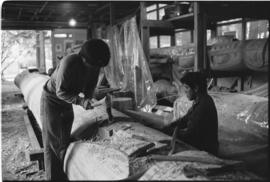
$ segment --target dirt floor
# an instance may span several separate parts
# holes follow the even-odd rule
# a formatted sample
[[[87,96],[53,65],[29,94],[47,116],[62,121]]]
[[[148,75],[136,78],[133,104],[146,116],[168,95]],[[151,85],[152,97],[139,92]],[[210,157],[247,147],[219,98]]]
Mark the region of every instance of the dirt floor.
[[[30,162],[28,153],[32,148],[23,117],[24,115],[24,111],[22,108],[23,103],[23,99],[15,95],[20,93],[19,89],[15,86],[13,82],[2,81],[2,108],[1,112],[2,116],[1,120],[2,124],[2,154],[2,180],[44,180],[44,171],[39,171],[37,162]]]

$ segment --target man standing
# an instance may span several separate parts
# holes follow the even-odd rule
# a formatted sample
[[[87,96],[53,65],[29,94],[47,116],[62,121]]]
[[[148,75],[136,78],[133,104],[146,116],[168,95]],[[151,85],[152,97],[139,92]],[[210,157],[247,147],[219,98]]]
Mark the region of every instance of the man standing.
[[[74,116],[72,104],[80,105],[85,109],[92,109],[95,104],[91,101],[98,79],[100,68],[108,64],[110,57],[110,53],[108,45],[103,41],[99,39],[94,39],[87,41],[83,44],[79,53],[69,55],[63,58],[49,79],[44,86],[44,87],[41,99],[41,111],[42,129],[44,149],[44,153],[45,167],[47,180],[66,179],[63,169],[63,163],[66,150],[70,141],[70,134]],[[84,98],[78,95],[83,92]]]
[[[207,91],[207,87],[206,78],[199,72],[187,72],[180,80],[183,85],[186,95],[189,100],[193,100],[193,105],[189,110],[186,115],[174,122],[173,121],[173,125],[176,125],[173,136],[171,154],[174,152],[175,140],[177,138],[201,150],[203,150],[216,155],[218,151],[218,122],[217,111],[213,99],[208,95]]]

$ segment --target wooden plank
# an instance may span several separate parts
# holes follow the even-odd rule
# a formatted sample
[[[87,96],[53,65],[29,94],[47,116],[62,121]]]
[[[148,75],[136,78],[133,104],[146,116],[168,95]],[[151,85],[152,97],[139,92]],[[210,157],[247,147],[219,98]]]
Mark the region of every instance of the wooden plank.
[[[196,162],[208,164],[223,165],[241,165],[244,163],[240,161],[220,160],[210,160],[206,158],[199,156],[181,156],[175,155],[171,156],[161,155],[151,155],[150,158],[154,160],[161,161],[175,161],[192,162]]]
[[[38,140],[32,125],[28,117],[27,113],[25,113],[24,116],[25,123],[28,133],[33,149],[41,149],[41,146]]]
[[[33,161],[38,161],[39,169],[39,170],[43,170],[45,169],[44,162],[44,153],[43,149],[39,149],[41,150],[31,150],[29,154],[30,160]]]
[[[187,14],[186,14],[179,16],[168,19],[165,21],[177,21],[186,20],[187,19],[192,20],[194,16],[194,13],[189,13]]]
[[[153,28],[161,28],[168,29],[172,30],[173,29],[173,25],[172,23],[168,21],[156,20],[142,20],[142,24],[143,26],[147,26]]]
[[[165,127],[166,126],[165,123],[163,116],[161,116],[151,113],[143,112],[139,111],[127,110],[122,110],[122,112],[139,121],[143,123],[144,125],[153,127],[154,128],[161,129]]]
[[[30,139],[31,145],[33,149],[29,152],[29,157],[30,161],[38,161],[39,169],[39,170],[43,170],[45,169],[44,164],[44,154],[43,149],[38,140],[37,136],[31,123],[27,113],[25,113],[24,116],[25,123],[28,133]]]

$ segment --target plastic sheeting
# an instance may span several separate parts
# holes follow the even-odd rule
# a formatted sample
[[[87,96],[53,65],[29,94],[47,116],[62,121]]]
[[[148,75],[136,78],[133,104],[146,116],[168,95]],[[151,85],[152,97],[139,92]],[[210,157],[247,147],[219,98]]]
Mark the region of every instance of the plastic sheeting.
[[[268,139],[268,99],[263,97],[232,93],[211,92],[210,94],[215,102],[218,114],[218,125],[219,129],[218,131],[219,149],[218,156],[224,158],[244,161],[247,167],[253,172],[262,176],[267,176],[269,172],[268,158],[269,154]],[[174,118],[178,118],[183,116],[191,106],[191,102],[184,96],[177,99],[174,104]]]
[[[243,111],[238,114],[237,115],[237,119],[244,121],[247,124],[251,122],[260,126],[260,127],[267,128],[269,127],[268,122],[268,101],[263,101],[261,102],[255,103],[247,107],[246,110]]]
[[[112,57],[109,65],[104,68],[106,77],[111,87],[121,88],[121,91],[133,91],[135,98],[136,106],[143,111],[150,112],[152,108],[156,105],[156,97],[155,93],[153,89],[153,82],[152,78],[143,50],[139,36],[135,16],[122,24],[123,25],[119,28],[115,26],[108,29],[108,34],[109,44],[112,53]]]
[[[110,85],[110,87],[115,88],[123,88],[124,77],[125,71],[124,73],[123,60],[124,58],[122,45],[120,39],[120,30],[117,28],[119,27],[114,26],[109,28],[108,31],[109,46],[111,51],[111,58],[109,62],[108,66],[104,67],[105,74],[108,81]]]
[[[268,133],[268,99],[262,97],[254,96],[250,96],[242,94],[228,93],[211,92],[210,95],[213,99],[217,108],[218,116],[219,129],[220,133],[219,135],[219,139],[229,141],[233,143],[244,142],[256,138],[256,141],[260,141],[263,143],[267,143]],[[185,95],[183,95],[176,100],[174,104],[174,120],[185,115],[193,103],[187,99]],[[225,135],[229,132],[232,135]]]

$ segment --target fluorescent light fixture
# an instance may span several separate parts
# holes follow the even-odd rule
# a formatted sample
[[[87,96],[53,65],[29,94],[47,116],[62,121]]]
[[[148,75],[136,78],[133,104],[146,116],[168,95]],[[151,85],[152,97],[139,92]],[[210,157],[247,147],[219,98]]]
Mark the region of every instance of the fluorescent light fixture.
[[[75,26],[77,22],[76,21],[76,20],[72,18],[71,20],[70,18],[69,25],[71,26]]]
[[[54,34],[54,37],[57,38],[66,38],[67,36],[67,34]]]

